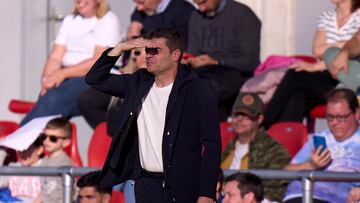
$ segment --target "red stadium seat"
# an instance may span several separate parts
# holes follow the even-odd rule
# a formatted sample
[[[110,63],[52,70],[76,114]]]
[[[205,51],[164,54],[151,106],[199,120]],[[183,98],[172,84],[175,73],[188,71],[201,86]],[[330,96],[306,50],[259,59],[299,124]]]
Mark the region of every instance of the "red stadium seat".
[[[110,203],[125,203],[125,200],[124,193],[120,191],[113,190],[112,193],[112,197]]]
[[[272,125],[268,131],[269,135],[279,142],[280,143],[288,150],[293,158],[296,154],[306,142],[307,140],[307,130],[306,126],[301,123],[297,122],[280,122],[273,125]]]
[[[91,167],[102,167],[105,161],[108,151],[109,150],[112,138],[107,134],[107,125],[104,121],[103,123],[101,123],[95,128],[94,132],[90,141],[88,152],[88,166]]]
[[[230,123],[225,121],[220,123],[220,131],[222,142],[222,151],[226,148],[227,144],[233,139],[235,135]]]
[[[318,118],[325,118],[326,110],[326,105],[319,105],[310,110],[310,111],[309,115],[307,119],[307,125],[308,131],[309,133],[313,133],[315,129],[315,120]]]
[[[0,139],[12,133],[19,128],[19,126],[16,122],[8,121],[0,121]],[[15,150],[8,148],[7,147],[6,151],[8,155],[4,162],[4,165],[6,165],[10,163],[11,162],[16,162],[17,158],[17,155]]]
[[[72,129],[71,144],[67,147],[65,148],[65,152],[69,155],[73,162],[75,166],[80,167],[84,166],[83,165],[82,162],[78,148],[77,133],[77,129],[75,124],[74,123],[70,123],[72,124]]]
[[[32,102],[21,100],[12,99],[9,103],[8,108],[11,112],[25,114],[29,112],[35,105],[35,104],[36,103]]]

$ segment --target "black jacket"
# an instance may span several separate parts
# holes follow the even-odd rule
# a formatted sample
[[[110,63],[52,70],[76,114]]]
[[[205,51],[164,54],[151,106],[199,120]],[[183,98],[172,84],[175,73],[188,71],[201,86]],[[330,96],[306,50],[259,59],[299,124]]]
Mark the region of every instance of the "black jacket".
[[[184,65],[180,65],[169,97],[166,114],[162,148],[165,184],[170,187],[177,202],[195,202],[198,196],[207,196],[215,199],[215,190],[219,171],[221,151],[221,142],[217,110],[215,97],[204,80],[199,78],[197,74]],[[86,76],[86,82],[95,89],[114,96],[125,98],[121,117],[117,125],[118,127],[103,168],[101,182],[102,186],[111,186],[129,179],[136,179],[140,174],[140,165],[138,148],[137,125],[137,117],[141,109],[142,104],[154,81],[154,76],[145,69],[141,69],[132,75],[112,75],[108,73],[118,58],[107,56],[109,50],[104,52]]]

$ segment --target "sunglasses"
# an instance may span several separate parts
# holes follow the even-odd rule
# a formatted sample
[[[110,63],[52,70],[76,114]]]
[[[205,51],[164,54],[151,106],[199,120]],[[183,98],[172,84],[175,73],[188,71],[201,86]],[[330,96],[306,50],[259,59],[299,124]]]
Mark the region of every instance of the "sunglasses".
[[[157,47],[153,48],[150,48],[146,47],[145,50],[146,54],[155,55],[157,55],[159,53],[159,49],[161,49]]]
[[[56,143],[59,139],[64,139],[62,140],[70,138],[68,137],[63,137],[52,135],[48,135],[44,133],[41,133],[40,136],[43,142],[44,141],[48,138],[49,138],[49,139],[52,143]]]
[[[134,51],[134,56],[138,56],[141,55],[141,51]]]

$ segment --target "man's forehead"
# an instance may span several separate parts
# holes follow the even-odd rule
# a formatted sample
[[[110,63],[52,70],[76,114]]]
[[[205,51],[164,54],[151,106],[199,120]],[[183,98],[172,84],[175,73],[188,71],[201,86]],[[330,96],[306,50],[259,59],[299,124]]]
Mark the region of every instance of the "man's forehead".
[[[161,45],[166,46],[166,39],[164,38],[154,38],[150,40],[154,45],[160,46]]]

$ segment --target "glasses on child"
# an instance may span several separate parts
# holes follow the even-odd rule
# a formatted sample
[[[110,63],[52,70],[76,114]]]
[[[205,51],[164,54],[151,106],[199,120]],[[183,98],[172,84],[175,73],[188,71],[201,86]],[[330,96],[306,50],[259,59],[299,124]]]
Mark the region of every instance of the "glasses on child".
[[[41,133],[40,136],[43,141],[45,141],[48,137],[50,141],[54,143],[55,143],[60,139],[67,139],[70,137],[62,137],[54,135],[50,135],[43,133]]]
[[[340,122],[345,122],[347,119],[353,112],[349,112],[348,114],[342,115],[336,115],[326,114],[326,116],[325,116],[328,121],[332,121],[336,120]]]
[[[157,55],[159,52],[160,47],[159,49],[158,47],[152,48],[146,47],[145,50],[146,54],[155,55]]]

